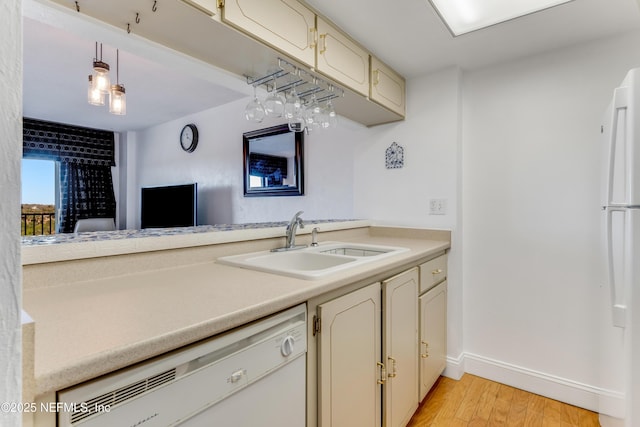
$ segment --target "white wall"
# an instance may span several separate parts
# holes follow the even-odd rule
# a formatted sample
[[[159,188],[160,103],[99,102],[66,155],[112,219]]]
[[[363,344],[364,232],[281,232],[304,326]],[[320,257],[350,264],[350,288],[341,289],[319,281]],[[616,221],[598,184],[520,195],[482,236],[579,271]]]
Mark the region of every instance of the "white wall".
[[[622,388],[621,374],[613,362],[603,371],[602,366],[615,361],[619,335],[610,325],[607,290],[601,286],[602,268],[599,256],[600,126],[602,116],[614,89],[629,68],[640,66],[640,34],[631,34],[466,73],[463,79],[463,155],[464,327],[466,367],[470,371],[598,410],[598,397],[613,395]]]
[[[461,209],[459,203],[460,165],[460,83],[461,71],[454,67],[407,81],[407,117],[405,121],[367,129],[366,136],[359,138],[354,161],[355,180],[354,184],[355,212],[358,217],[373,219],[378,223],[384,224],[452,230],[452,249],[449,255],[448,299],[448,317],[449,321],[448,352],[451,358],[458,358],[462,352],[462,300],[461,253],[462,243],[460,239]],[[394,141],[404,148],[404,167],[400,169],[385,169],[385,151]],[[445,199],[447,207],[446,215],[429,215],[429,199]],[[450,368],[448,375],[457,377],[462,373]]]
[[[282,124],[282,120],[268,119],[260,124],[249,123],[244,118],[244,109],[248,98],[126,136],[129,144],[135,144],[135,165],[136,181],[129,183],[129,194],[139,194],[140,187],[191,182],[198,182],[199,197],[198,222],[202,224],[222,224],[289,220],[297,210],[305,210],[303,218],[310,219],[337,218],[353,218],[353,148],[355,144],[352,135],[363,127],[343,119],[338,128],[319,131],[305,136],[305,155],[304,196],[268,197],[243,197],[243,155],[242,134],[248,131]],[[186,123],[196,123],[199,131],[199,145],[193,153],[183,152],[179,144],[179,133]],[[136,206],[135,221],[129,227],[139,227],[139,200],[129,201]]]
[[[18,214],[20,210],[20,163],[22,152],[22,22],[21,0],[9,0],[0,3],[0,90],[2,97],[0,104],[0,193],[2,199],[0,207],[0,275],[0,402],[21,402],[21,326],[20,317],[22,301],[20,251],[20,219]],[[22,414],[0,411],[0,425],[10,427],[20,425]]]

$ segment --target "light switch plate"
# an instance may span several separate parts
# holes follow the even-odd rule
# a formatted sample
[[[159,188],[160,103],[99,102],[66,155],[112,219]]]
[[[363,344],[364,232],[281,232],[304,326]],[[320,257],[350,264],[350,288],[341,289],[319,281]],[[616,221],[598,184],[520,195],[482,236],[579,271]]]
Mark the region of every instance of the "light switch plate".
[[[447,209],[447,199],[430,199],[429,202],[429,215],[446,215]]]

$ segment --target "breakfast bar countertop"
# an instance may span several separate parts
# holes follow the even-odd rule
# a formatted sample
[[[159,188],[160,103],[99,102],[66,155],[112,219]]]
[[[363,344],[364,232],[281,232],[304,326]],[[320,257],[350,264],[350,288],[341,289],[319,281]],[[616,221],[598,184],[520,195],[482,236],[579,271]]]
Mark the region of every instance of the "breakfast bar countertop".
[[[381,280],[446,251],[450,246],[450,231],[383,227],[366,227],[367,232],[357,239],[358,243],[405,247],[408,251],[333,274],[319,280],[305,280],[219,264],[214,260],[102,278],[92,278],[55,286],[24,288],[24,310],[35,320],[35,367],[33,396],[39,396],[66,388],[226,331],[353,283]]]

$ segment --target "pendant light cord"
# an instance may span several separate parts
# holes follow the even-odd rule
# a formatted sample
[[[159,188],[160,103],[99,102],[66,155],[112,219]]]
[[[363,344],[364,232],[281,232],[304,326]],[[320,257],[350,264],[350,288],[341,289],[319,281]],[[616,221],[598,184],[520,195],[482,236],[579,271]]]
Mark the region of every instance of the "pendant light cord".
[[[119,51],[117,48],[116,53],[117,57],[116,68],[116,84],[119,85]]]

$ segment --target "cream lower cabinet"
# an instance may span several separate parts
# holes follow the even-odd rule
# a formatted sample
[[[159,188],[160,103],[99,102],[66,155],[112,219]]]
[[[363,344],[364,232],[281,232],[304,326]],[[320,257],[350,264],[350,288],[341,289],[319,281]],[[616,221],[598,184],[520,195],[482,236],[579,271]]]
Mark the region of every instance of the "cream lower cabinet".
[[[297,0],[225,0],[222,17],[223,22],[227,23],[248,33],[290,56],[312,67],[315,65],[315,13]]]
[[[446,367],[447,315],[447,287],[446,274],[447,258],[445,254],[420,266],[421,294],[419,298],[420,314],[420,380],[419,395],[420,401],[424,398]]]
[[[420,322],[420,359],[421,363],[420,382],[420,400],[423,399],[445,369],[446,365],[446,352],[447,282],[445,281],[419,297],[420,311],[421,318]]]
[[[390,427],[405,426],[418,406],[418,269],[414,268],[381,283],[375,283],[319,305],[317,311],[321,323],[318,341],[318,425],[324,427],[366,427],[381,426]]]
[[[318,313],[322,326],[319,334],[318,383],[318,425],[326,427],[372,427],[381,425],[381,387],[378,381],[385,372],[379,364],[381,359],[381,302],[380,283],[376,283],[318,306]]]
[[[384,305],[383,351],[388,377],[383,387],[384,393],[384,411],[385,427],[393,427],[404,426],[408,423],[419,404],[418,388],[418,295],[419,279],[418,268],[414,268],[383,282],[382,286]]]

